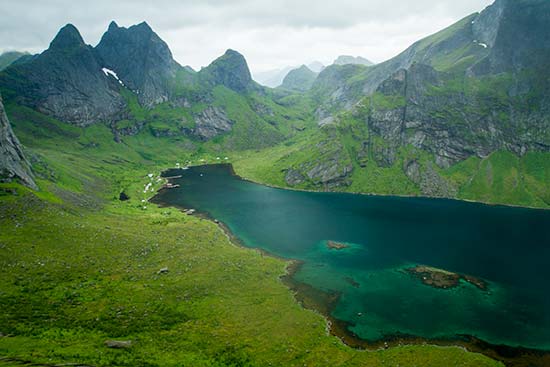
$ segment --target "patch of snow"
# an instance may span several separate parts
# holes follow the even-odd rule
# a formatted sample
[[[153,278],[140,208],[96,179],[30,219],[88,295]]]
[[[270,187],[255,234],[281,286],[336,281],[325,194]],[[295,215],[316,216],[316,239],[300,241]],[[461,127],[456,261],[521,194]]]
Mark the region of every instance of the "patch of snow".
[[[117,74],[113,70],[103,67],[105,68],[102,68],[103,73],[107,76],[111,76],[115,78],[123,87],[124,85],[124,84],[119,78]]]
[[[487,48],[489,46],[487,44],[483,43],[477,43],[484,48]]]

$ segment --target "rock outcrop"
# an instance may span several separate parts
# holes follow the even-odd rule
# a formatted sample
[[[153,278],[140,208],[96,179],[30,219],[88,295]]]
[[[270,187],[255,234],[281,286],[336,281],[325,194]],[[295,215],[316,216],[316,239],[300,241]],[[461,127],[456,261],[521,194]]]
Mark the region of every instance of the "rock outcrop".
[[[232,129],[234,122],[228,118],[225,112],[222,108],[210,106],[194,116],[195,123],[195,127],[192,132],[192,134],[202,140],[209,140],[221,134],[228,132]]]
[[[12,129],[4,108],[2,99],[0,95],[0,182],[10,182],[14,180],[18,181],[31,188],[37,190],[38,188],[34,181],[31,166],[24,154],[20,143]]]

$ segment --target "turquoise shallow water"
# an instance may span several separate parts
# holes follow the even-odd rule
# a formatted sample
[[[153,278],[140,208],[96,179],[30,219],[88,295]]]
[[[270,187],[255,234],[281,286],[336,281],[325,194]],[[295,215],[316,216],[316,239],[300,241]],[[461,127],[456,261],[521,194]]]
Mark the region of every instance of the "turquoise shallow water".
[[[452,338],[460,334],[472,335],[490,343],[550,350],[550,211],[491,206],[457,201],[416,198],[383,197],[330,193],[312,193],[277,189],[251,183],[232,175],[228,164],[169,171],[169,176],[182,174],[182,178],[174,181],[182,186],[176,189],[162,191],[155,197],[154,202],[196,209],[224,222],[246,246],[261,248],[278,256],[302,260],[305,264],[294,277],[320,290],[341,292],[341,297],[333,313],[333,317],[350,323],[350,330],[365,340],[377,341],[396,334],[405,334],[431,339]],[[489,291],[483,291],[468,283],[446,290],[426,286],[402,270],[407,267],[421,264],[479,277],[489,283]],[[326,240],[349,243],[350,247],[340,251],[327,249]]]

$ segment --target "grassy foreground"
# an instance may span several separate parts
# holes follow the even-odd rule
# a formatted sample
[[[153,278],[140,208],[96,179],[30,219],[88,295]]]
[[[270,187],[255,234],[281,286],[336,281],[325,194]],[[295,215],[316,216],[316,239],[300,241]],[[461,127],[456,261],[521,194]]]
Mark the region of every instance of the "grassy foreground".
[[[11,107],[11,115],[18,135],[27,148],[39,177],[40,192],[33,193],[16,184],[0,184],[0,366],[35,365],[154,366],[496,366],[500,364],[486,357],[453,347],[409,346],[371,352],[353,350],[328,333],[325,319],[317,313],[302,308],[280,278],[289,263],[232,244],[217,224],[168,208],[159,208],[144,202],[162,183],[156,180],[160,170],[178,161],[214,159],[205,152],[189,153],[183,140],[167,139],[162,145],[148,133],[126,138],[123,144],[114,143],[108,129],[101,125],[85,129],[75,128],[41,116],[33,116],[33,111]],[[105,340],[132,341],[128,349],[112,349],[105,346]],[[122,190],[131,197],[129,201],[118,201],[118,195]],[[152,189],[144,193],[144,186],[151,181]],[[169,272],[158,273],[165,267]]]

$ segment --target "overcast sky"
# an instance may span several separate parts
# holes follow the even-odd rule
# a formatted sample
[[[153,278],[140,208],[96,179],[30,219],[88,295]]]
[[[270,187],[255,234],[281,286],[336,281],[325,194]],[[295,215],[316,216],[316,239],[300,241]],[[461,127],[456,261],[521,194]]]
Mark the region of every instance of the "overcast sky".
[[[36,53],[45,49],[60,27],[70,22],[78,28],[86,42],[95,46],[111,20],[115,20],[120,26],[129,26],[145,20],[168,43],[178,63],[198,69],[208,64],[228,48],[232,48],[244,54],[253,73],[291,65],[298,65],[316,60],[329,64],[340,54],[360,55],[376,62],[381,62],[395,55],[417,40],[441,29],[464,17],[489,5],[494,0],[229,0],[158,0],[154,1],[134,0],[0,0],[0,51],[13,50],[24,50]]]

